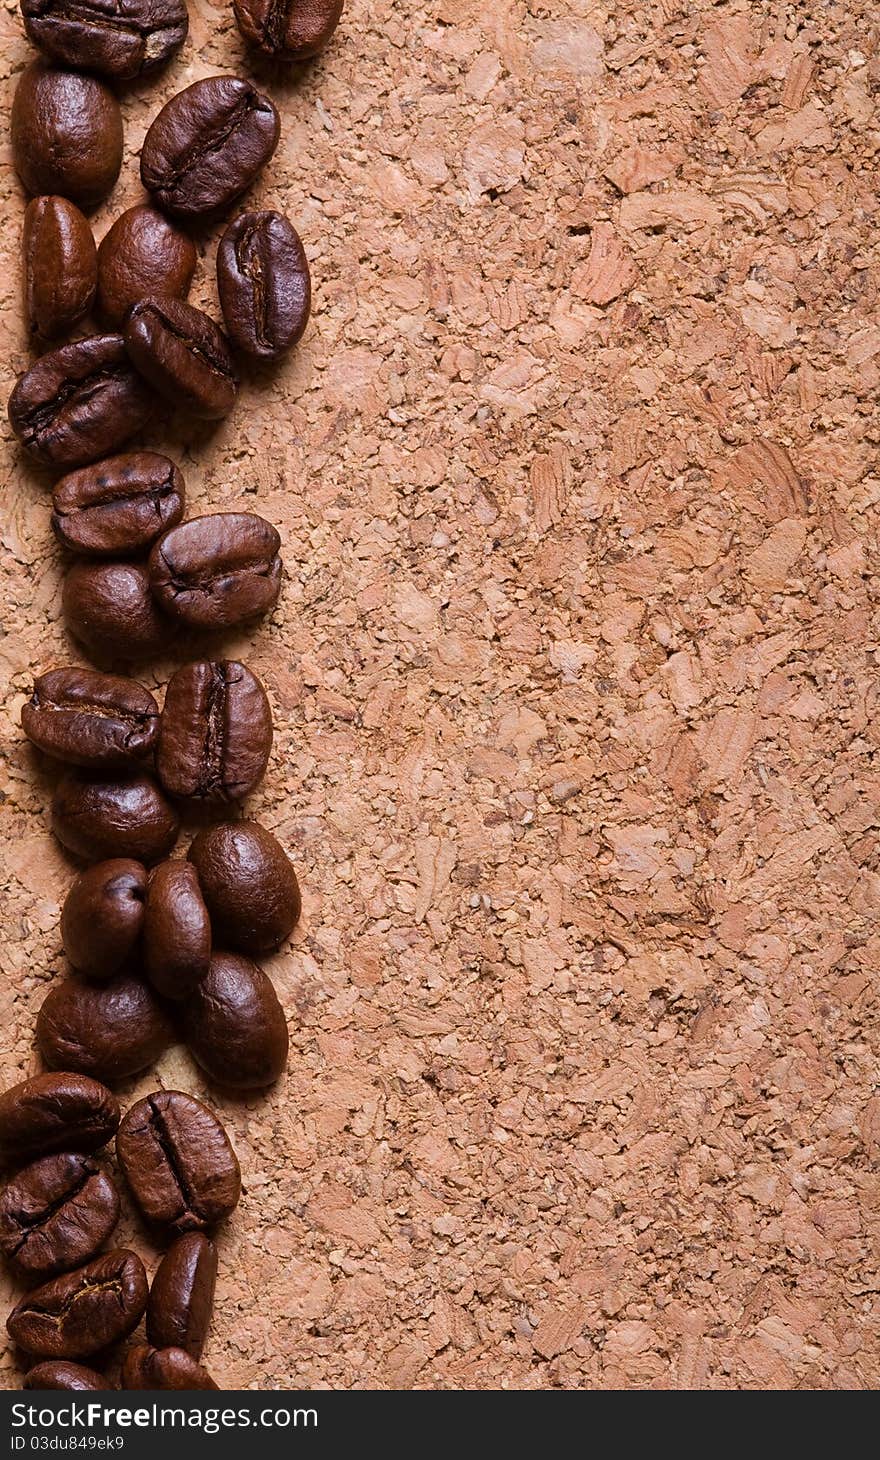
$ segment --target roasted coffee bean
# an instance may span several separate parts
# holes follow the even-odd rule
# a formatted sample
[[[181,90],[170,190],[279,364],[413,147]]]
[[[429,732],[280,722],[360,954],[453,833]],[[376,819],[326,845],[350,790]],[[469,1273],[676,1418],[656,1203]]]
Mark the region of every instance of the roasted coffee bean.
[[[159,1091],[135,1103],[120,1123],[116,1143],[117,1156],[135,1201],[149,1222],[174,1235],[211,1228],[233,1211],[240,1197],[241,1183],[239,1163],[225,1130],[213,1112],[191,1096],[178,1091]]]
[[[189,27],[185,0],[113,0],[108,5],[108,0],[19,0],[28,38],[53,59],[76,68],[126,80],[155,70],[166,63],[183,43]]]
[[[136,452],[115,456],[68,474],[56,484],[53,494],[52,526],[59,541],[70,551],[92,557],[123,557],[145,551],[157,537],[181,520],[185,504],[185,492],[182,474],[171,460],[154,452]]]
[[[226,953],[214,953],[207,976],[182,1006],[183,1025],[191,1053],[212,1081],[230,1088],[260,1088],[271,1084],[285,1068],[289,1039],[285,1016],[271,982],[263,970],[246,958]]]
[[[135,766],[150,754],[158,736],[159,710],[153,697],[143,686],[132,680],[71,666],[52,670],[36,679],[31,700],[22,708],[21,723],[26,735],[37,748],[56,759],[87,768],[122,768]]]
[[[244,38],[267,56],[303,60],[316,56],[326,45],[337,27],[343,11],[343,0],[234,0],[234,13],[239,28]]]
[[[47,354],[20,376],[9,399],[8,414],[12,429],[27,451],[41,464],[60,469],[79,467],[111,453],[146,424],[155,406],[155,396],[130,362],[121,335],[107,334],[75,341]]]
[[[250,185],[278,146],[279,118],[273,103],[246,80],[232,76],[216,76],[199,80],[169,100],[149,127],[141,152],[141,180],[167,213],[183,217],[199,217],[219,213]]]
[[[277,601],[281,580],[280,537],[273,526],[258,516],[247,513],[220,513],[191,519],[170,530],[154,544],[149,561],[150,585],[159,603],[168,614],[193,628],[214,629],[235,625],[267,612]]]
[[[213,321],[204,313],[178,299],[153,297],[136,303],[127,316],[124,332],[126,347],[134,364],[155,390],[170,402],[201,418],[218,419],[228,414],[234,404],[238,388],[238,379],[225,337]]]
[[[192,241],[157,210],[147,205],[138,205],[125,211],[112,225],[98,248],[98,308],[103,320],[115,327],[121,327],[131,307],[148,296],[185,298],[188,293],[198,257]]]
[[[146,1345],[136,1345],[127,1352],[123,1361],[122,1380],[124,1390],[217,1390],[218,1386],[204,1368],[182,1349],[173,1347],[162,1349],[156,1349]]]
[[[289,221],[278,212],[248,212],[231,222],[220,242],[217,258],[218,289],[226,328],[234,347],[252,357],[271,360],[279,358],[302,337],[310,312],[311,294],[309,267],[301,241]]]
[[[164,652],[173,633],[173,628],[158,610],[151,589],[150,577],[144,565],[129,562],[87,561],[73,564],[66,574],[62,589],[62,607],[66,624],[71,634],[100,663],[141,660]]]
[[[200,1232],[189,1232],[176,1239],[169,1248],[159,1265],[152,1283],[146,1314],[146,1330],[149,1343],[159,1349],[172,1347],[184,1349],[196,1362],[200,1358],[211,1319],[218,1263],[217,1250],[213,1243]]]
[[[60,196],[32,198],[25,211],[23,241],[26,317],[31,332],[44,338],[50,338],[71,329],[90,309],[95,295],[97,280],[97,257],[93,235],[86,219],[74,204]]]
[[[234,661],[207,660],[192,663],[175,672],[167,687],[157,750],[156,769],[164,789],[174,796],[204,802],[240,800],[251,792],[264,776],[273,740],[271,707],[261,683],[245,666]]]
[[[53,988],[41,1006],[36,1021],[36,1045],[49,1069],[74,1070],[115,1084],[151,1066],[173,1041],[174,1031],[167,1016],[149,987],[139,978],[124,972],[105,984],[97,984],[71,977]]]
[[[140,1258],[133,1252],[120,1249],[96,1258],[77,1270],[56,1278],[22,1298],[8,1318],[6,1327],[14,1342],[27,1352],[46,1358],[79,1358],[95,1353],[124,1338],[135,1328],[146,1306],[148,1291],[146,1274]]]
[[[300,890],[293,867],[283,848],[271,833],[255,822],[243,821],[225,823],[200,831],[189,848],[188,858],[195,866],[217,941],[221,945],[252,954],[269,952],[279,946],[298,922],[301,910]]]
[[[66,1071],[35,1076],[22,1082],[0,1094],[0,1161],[9,1165],[59,1151],[94,1151],[106,1145],[115,1133],[120,1121],[120,1107],[114,1095],[102,1084],[81,1074]]]
[[[185,998],[208,972],[212,941],[210,920],[201,893],[195,867],[183,861],[164,861],[155,868],[150,877],[144,920],[144,964],[148,977],[159,993],[171,999]]]
[[[72,885],[62,908],[61,933],[64,950],[72,966],[86,977],[104,980],[114,976],[129,960],[136,946],[143,927],[147,884],[147,871],[139,861],[120,858],[101,862],[86,870]]]
[[[0,1250],[16,1276],[23,1282],[39,1281],[78,1266],[91,1258],[111,1235],[119,1218],[119,1198],[114,1184],[90,1156],[76,1153],[60,1153],[40,1158],[9,1181],[0,1192]]]
[[[13,163],[26,190],[35,195],[59,194],[83,206],[93,207],[111,191],[120,171],[123,148],[123,129],[119,104],[107,86],[94,77],[33,62],[21,75],[13,100],[11,116],[11,136]]]
[[[82,771],[69,771],[58,781],[52,803],[52,828],[59,841],[71,852],[89,862],[101,861],[116,857],[131,857],[149,865],[166,857],[175,843],[179,827],[179,818],[152,778],[144,774],[135,774],[114,781]]]
[[[113,1387],[96,1371],[74,1363],[62,1360],[44,1362],[34,1367],[25,1375],[22,1387],[26,1390],[106,1391]]]

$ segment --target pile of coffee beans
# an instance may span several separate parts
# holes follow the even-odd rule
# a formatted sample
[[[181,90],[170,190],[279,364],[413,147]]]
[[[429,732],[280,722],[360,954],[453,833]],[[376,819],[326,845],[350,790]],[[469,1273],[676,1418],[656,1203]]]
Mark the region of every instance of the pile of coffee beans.
[[[185,228],[216,223],[252,184],[279,145],[280,119],[274,103],[246,78],[222,74],[198,81],[171,97],[148,128],[139,160],[146,200],[120,214],[97,247],[85,212],[110,194],[123,164],[123,117],[113,86],[155,71],[175,57],[189,30],[185,0],[125,0],[111,12],[103,0],[19,0],[27,35],[43,54],[19,78],[11,116],[12,158],[29,199],[23,229],[24,301],[30,343],[39,358],[19,376],[7,408],[12,429],[32,460],[54,474],[51,527],[70,558],[61,595],[65,624],[94,666],[62,665],[39,675],[21,717],[25,736],[59,771],[50,809],[53,834],[84,866],[64,900],[60,935],[70,971],[46,996],[36,1019],[36,1045],[46,1070],[0,1094],[0,1255],[26,1291],[7,1319],[8,1333],[27,1360],[26,1389],[106,1390],[115,1347],[145,1322],[146,1337],[120,1355],[123,1389],[217,1389],[202,1362],[219,1263],[212,1235],[239,1202],[242,1175],[231,1142],[213,1110],[184,1091],[156,1090],[123,1112],[110,1087],[146,1071],[174,1041],[184,1041],[209,1081],[234,1091],[264,1090],[284,1071],[288,1052],[288,1025],[271,980],[254,959],[277,950],[300,919],[300,889],[286,851],[267,829],[240,816],[241,803],[265,777],[273,740],[272,708],[260,679],[242,662],[214,657],[216,633],[256,621],[276,605],[283,577],[279,533],[258,514],[224,511],[186,519],[186,486],[178,464],[152,450],[120,448],[171,407],[209,422],[228,416],[238,398],[241,365],[278,360],[300,341],[310,315],[311,281],[303,244],[289,220],[274,211],[240,212],[220,237],[215,268],[223,327],[187,301],[198,253]],[[264,58],[300,63],[320,53],[339,23],[344,0],[233,0],[244,39]],[[110,1244],[121,1213],[120,1186],[165,1251],[151,1285],[139,1254]],[[193,653],[166,685],[163,703],[128,673],[130,666],[196,638]],[[175,855],[182,822],[192,815],[200,825],[184,857]],[[69,338],[92,315],[103,330]],[[116,1168],[101,1163],[115,1136]]]

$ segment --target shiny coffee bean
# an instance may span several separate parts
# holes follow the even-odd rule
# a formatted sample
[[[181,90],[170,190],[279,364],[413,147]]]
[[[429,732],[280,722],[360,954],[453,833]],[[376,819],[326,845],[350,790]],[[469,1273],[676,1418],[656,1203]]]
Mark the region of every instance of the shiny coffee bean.
[[[34,62],[21,74],[12,103],[11,136],[13,162],[24,187],[34,195],[60,194],[84,207],[93,207],[111,191],[120,171],[123,148],[122,116],[117,100],[107,86],[94,77]]]
[[[339,23],[343,9],[343,0],[234,0],[234,12],[239,29],[246,40],[267,56],[301,61],[315,56],[325,47]]]
[[[188,857],[196,869],[218,944],[254,955],[269,952],[280,945],[298,922],[301,910],[300,890],[293,867],[283,848],[273,835],[255,822],[244,821],[225,823],[201,830],[190,847]]]
[[[166,649],[174,629],[158,610],[151,590],[149,573],[142,564],[116,561],[87,561],[73,564],[66,574],[62,589],[62,607],[66,625],[73,637],[100,663],[140,660],[158,655]]]
[[[182,1007],[183,1025],[187,1042],[194,1057],[212,1081],[230,1088],[260,1088],[271,1084],[285,1069],[289,1040],[285,1016],[271,982],[263,970],[246,958],[226,953],[215,953],[212,957],[209,973]]]
[[[176,672],[168,684],[161,722],[156,764],[158,776],[165,790],[174,796],[202,802],[218,802],[242,799],[263,779],[271,750],[273,734],[271,709],[263,685],[245,666],[234,661],[206,660],[187,665]]]
[[[173,848],[179,828],[179,817],[152,778],[143,773],[113,780],[82,771],[69,771],[58,781],[52,803],[52,828],[59,841],[71,852],[89,862],[101,861],[116,857],[131,857],[148,865],[165,858]]]
[[[95,335],[63,346],[44,356],[19,377],[8,402],[8,415],[12,429],[27,451],[41,464],[63,470],[81,466],[112,453],[147,423],[155,407],[155,396],[131,364],[121,334]]]
[[[112,977],[129,962],[142,932],[147,888],[147,874],[143,864],[131,859],[119,858],[101,862],[89,868],[74,882],[64,902],[61,918],[61,933],[64,950],[73,968],[88,978],[104,980]]]
[[[159,864],[150,876],[144,919],[144,966],[149,979],[159,993],[171,999],[182,999],[190,993],[207,973],[212,947],[211,923],[200,890],[196,869],[187,862],[169,860]]]
[[[171,1245],[160,1263],[152,1283],[146,1314],[146,1330],[149,1343],[159,1349],[172,1347],[184,1349],[196,1362],[200,1358],[211,1320],[218,1262],[217,1250],[213,1243],[200,1232],[190,1232],[179,1237]]]
[[[185,492],[182,474],[168,457],[151,452],[134,452],[111,457],[68,474],[59,480],[53,491],[52,527],[59,541],[72,552],[91,557],[125,557],[145,551],[157,537],[181,520],[185,504]]]
[[[110,1236],[118,1221],[120,1205],[115,1185],[90,1156],[77,1153],[60,1153],[40,1158],[9,1181],[0,1192],[0,1251],[17,1278],[24,1282],[40,1281],[78,1266],[92,1257]]]
[[[188,293],[198,257],[192,241],[157,210],[147,205],[138,205],[125,211],[113,224],[101,242],[98,251],[98,311],[108,325],[121,328],[132,306],[147,297],[156,295],[184,299]]]
[[[141,181],[167,214],[189,218],[209,216],[222,211],[253,182],[276,148],[279,134],[279,117],[273,103],[246,80],[232,76],[216,76],[199,80],[170,99],[158,114],[146,134],[141,153]]]
[[[24,1390],[64,1391],[106,1391],[113,1388],[99,1373],[84,1366],[62,1360],[43,1362],[30,1369],[24,1378],[22,1386]]]
[[[97,280],[97,257],[93,235],[86,219],[74,204],[59,195],[33,198],[24,212],[23,257],[25,285],[25,308],[28,327],[33,334],[49,339],[70,329],[90,310],[95,295]]]
[[[6,1326],[12,1340],[28,1353],[51,1359],[85,1357],[103,1349],[127,1336],[136,1326],[146,1306],[148,1291],[146,1274],[140,1258],[133,1252],[120,1249],[94,1259],[79,1269],[59,1277],[27,1294],[13,1309]]]
[[[95,1151],[107,1144],[118,1128],[121,1110],[115,1097],[102,1083],[78,1073],[65,1071],[36,1076],[21,1082],[0,1094],[0,1162],[11,1164],[27,1161],[58,1151]]]
[[[117,1157],[133,1197],[147,1221],[173,1235],[212,1228],[235,1208],[241,1195],[240,1166],[226,1132],[214,1113],[193,1097],[177,1091],[159,1091],[135,1103],[126,1114],[118,1130],[116,1143]]]
[[[235,348],[253,358],[273,360],[279,358],[301,339],[310,313],[311,293],[309,266],[301,241],[289,221],[278,212],[246,212],[230,224],[222,237],[217,254],[217,278],[222,311],[228,334]]]
[[[234,404],[238,389],[238,379],[225,337],[213,321],[201,311],[178,299],[153,297],[141,300],[129,312],[124,329],[126,347],[133,363],[154,389],[171,403],[200,418],[218,419],[228,414]]]
[[[183,1350],[178,1348],[155,1349],[146,1345],[137,1345],[128,1350],[123,1361],[122,1380],[124,1390],[217,1390],[218,1386],[205,1369]]]
[[[267,612],[277,602],[281,580],[280,538],[275,528],[258,516],[247,513],[219,513],[192,519],[173,528],[155,543],[148,562],[150,583],[159,605],[168,615],[193,628],[212,629],[233,626]]]
[[[38,1012],[36,1024],[36,1046],[49,1068],[72,1070],[115,1084],[151,1066],[174,1040],[174,1030],[154,994],[141,979],[124,972],[105,984],[97,984],[72,977],[53,987]]]
[[[31,41],[53,59],[75,68],[126,80],[151,72],[165,64],[183,43],[189,27],[185,0],[116,0],[108,5],[106,0],[19,0],[27,34]]]
[[[50,671],[36,679],[31,699],[22,709],[21,724],[29,740],[46,754],[74,765],[90,768],[121,768],[135,766],[150,754],[158,737],[159,723],[158,705],[149,691],[133,680],[70,666]]]

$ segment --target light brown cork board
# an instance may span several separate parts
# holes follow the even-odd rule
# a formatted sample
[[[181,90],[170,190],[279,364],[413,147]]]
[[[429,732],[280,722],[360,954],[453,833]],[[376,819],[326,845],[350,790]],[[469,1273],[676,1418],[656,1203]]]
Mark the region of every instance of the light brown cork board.
[[[326,57],[295,81],[266,83],[282,114],[282,144],[252,198],[288,212],[306,242],[316,290],[313,322],[293,361],[246,384],[236,412],[216,430],[181,423],[146,437],[182,462],[193,510],[240,506],[269,516],[283,533],[287,580],[272,620],[224,644],[265,678],[278,725],[270,773],[248,809],[286,840],[302,877],[306,913],[291,946],[267,964],[290,1016],[290,1073],[266,1099],[214,1099],[241,1155],[247,1193],[221,1236],[221,1276],[206,1364],[230,1388],[865,1388],[877,1386],[880,1105],[878,1070],[877,462],[880,325],[877,309],[877,26],[868,3],[539,3],[354,0]],[[61,968],[58,911],[73,870],[48,833],[49,777],[22,742],[17,719],[35,671],[78,657],[59,619],[60,556],[51,543],[47,490],[6,440],[2,484],[2,1033],[5,1083],[35,1070],[34,1013]],[[95,232],[139,196],[136,153],[157,106],[192,79],[243,65],[230,5],[190,0],[191,39],[168,72],[124,97],[127,163]],[[3,394],[27,359],[18,302],[21,199],[3,139]],[[15,7],[6,0],[1,22],[4,112],[27,53]],[[177,1048],[125,1100],[160,1084],[207,1094],[190,1056]],[[217,313],[212,239],[203,253],[193,298]],[[152,1261],[154,1250],[130,1215],[121,1230]],[[20,1373],[8,1348],[0,1361],[6,1386]],[[161,687],[174,660],[141,676]]]

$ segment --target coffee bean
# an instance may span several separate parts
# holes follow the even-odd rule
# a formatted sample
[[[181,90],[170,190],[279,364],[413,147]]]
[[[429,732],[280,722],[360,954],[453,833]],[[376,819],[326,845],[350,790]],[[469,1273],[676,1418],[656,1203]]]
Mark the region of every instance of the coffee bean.
[[[48,1068],[72,1070],[115,1084],[151,1066],[174,1040],[174,1029],[152,991],[141,979],[124,972],[105,984],[97,984],[70,977],[50,990],[36,1017],[36,1044]]]
[[[124,333],[127,350],[132,361],[157,392],[170,402],[201,418],[218,419],[228,414],[237,398],[238,380],[225,337],[210,317],[179,299],[154,297],[136,303],[127,316]]]
[[[27,451],[41,464],[60,469],[79,467],[111,453],[146,424],[155,406],[155,397],[129,360],[121,334],[95,335],[63,346],[45,355],[19,377],[8,402],[8,414],[11,427]]]
[[[218,943],[251,954],[268,953],[279,946],[297,923],[301,909],[300,891],[294,870],[283,848],[273,835],[255,822],[244,821],[225,823],[200,831],[190,847],[188,857],[196,869]]]
[[[59,1151],[94,1151],[106,1145],[115,1133],[120,1121],[119,1104],[111,1092],[102,1084],[81,1074],[66,1071],[36,1076],[19,1083],[0,1094],[0,1161],[9,1165]]]
[[[66,624],[73,637],[79,641],[94,659],[103,664],[144,659],[165,651],[173,634],[173,628],[158,610],[151,590],[150,577],[145,566],[136,563],[112,561],[74,563],[66,574],[62,589],[62,607]]]
[[[101,862],[86,870],[72,885],[62,908],[61,933],[64,950],[72,966],[86,977],[102,980],[112,977],[128,962],[136,946],[143,927],[147,882],[147,871],[139,861],[120,858]]]
[[[195,247],[190,239],[166,219],[162,213],[147,205],[138,205],[125,211],[113,224],[102,240],[98,250],[98,310],[105,322],[114,327],[122,327],[132,305],[149,296],[185,298],[189,291],[197,260]]]
[[[39,1281],[75,1267],[90,1259],[110,1236],[119,1218],[119,1199],[114,1184],[90,1156],[76,1153],[59,1153],[40,1158],[9,1181],[0,1192],[0,1250],[16,1276],[23,1282]]]
[[[194,867],[183,861],[165,861],[155,868],[150,877],[144,920],[144,964],[148,977],[159,993],[171,999],[185,998],[207,973],[211,952],[211,926]]]
[[[11,1338],[25,1351],[44,1358],[79,1358],[95,1353],[124,1338],[135,1328],[146,1306],[148,1291],[146,1274],[140,1258],[133,1252],[120,1249],[96,1258],[77,1270],[56,1278],[25,1296],[12,1311],[6,1325]]]
[[[272,984],[263,970],[246,958],[226,953],[214,953],[207,976],[182,1006],[183,1028],[192,1054],[212,1081],[230,1088],[260,1088],[271,1084],[285,1068],[289,1039],[285,1017]]]
[[[95,1371],[74,1363],[62,1360],[44,1362],[30,1369],[24,1378],[22,1387],[26,1390],[43,1390],[94,1391],[109,1390],[113,1387],[99,1374]]]
[[[247,513],[221,513],[192,519],[170,530],[154,544],[148,564],[151,587],[162,609],[190,627],[205,629],[229,627],[265,613],[278,599],[281,580],[280,537],[273,526],[258,516]]]
[[[204,1368],[180,1348],[155,1349],[146,1345],[137,1345],[128,1350],[123,1361],[122,1376],[122,1386],[126,1390],[217,1390],[218,1386]]]
[[[71,852],[89,862],[100,861],[116,857],[131,857],[149,865],[166,857],[175,843],[179,827],[179,818],[152,778],[144,774],[133,774],[125,778],[110,780],[83,771],[69,771],[58,781],[52,803],[52,828],[59,841]]]
[[[241,1181],[239,1164],[226,1132],[214,1113],[193,1097],[178,1091],[159,1091],[135,1103],[126,1114],[118,1130],[116,1144],[117,1156],[133,1197],[147,1221],[173,1235],[212,1228],[235,1208],[240,1197]]]
[[[120,171],[123,147],[123,129],[119,104],[110,89],[96,78],[34,62],[21,74],[12,103],[11,136],[13,163],[26,190],[35,195],[59,194],[89,208],[102,200],[111,191]]]
[[[250,185],[276,149],[279,133],[279,117],[274,105],[247,80],[231,76],[213,76],[194,83],[168,101],[148,129],[141,152],[141,178],[144,186],[168,214],[191,218],[219,213]]]
[[[186,503],[183,475],[168,457],[151,452],[134,452],[111,457],[68,474],[59,480],[53,491],[52,526],[59,541],[70,551],[92,557],[124,557],[146,550],[158,536],[181,520]]]
[[[212,1242],[200,1232],[190,1232],[179,1237],[171,1245],[160,1263],[152,1283],[146,1316],[146,1330],[149,1343],[159,1349],[173,1347],[184,1349],[196,1362],[200,1358],[211,1319],[218,1263],[217,1250]]]
[[[327,44],[338,24],[343,10],[343,0],[234,0],[234,12],[238,27],[245,39],[267,56],[301,60],[316,56]]]
[[[31,332],[44,338],[50,338],[71,329],[90,309],[95,295],[97,280],[97,257],[93,236],[87,220],[74,204],[61,196],[35,197],[27,206],[24,217],[23,248],[26,317]]]
[[[188,17],[185,0],[117,0],[110,6],[103,0],[19,0],[26,32],[33,43],[54,59],[76,68],[126,80],[159,69],[178,50],[187,35]]]
[[[164,789],[172,795],[196,801],[218,802],[242,799],[257,786],[265,773],[273,738],[271,707],[261,683],[245,666],[234,661],[207,660],[192,663],[175,672],[167,687],[157,750],[157,771]]]
[[[160,711],[153,697],[143,686],[132,680],[71,666],[52,670],[36,679],[31,699],[21,710],[21,723],[26,735],[37,748],[55,758],[77,766],[122,768],[135,766],[150,754],[158,736]]]
[[[227,330],[234,347],[252,357],[271,360],[279,358],[301,338],[309,316],[311,297],[309,266],[299,236],[285,217],[275,212],[246,212],[230,224],[222,238],[217,253],[217,272],[220,301]]]

